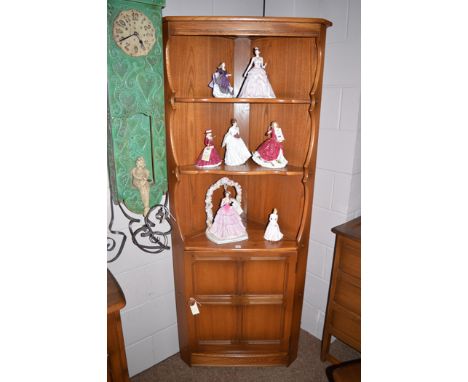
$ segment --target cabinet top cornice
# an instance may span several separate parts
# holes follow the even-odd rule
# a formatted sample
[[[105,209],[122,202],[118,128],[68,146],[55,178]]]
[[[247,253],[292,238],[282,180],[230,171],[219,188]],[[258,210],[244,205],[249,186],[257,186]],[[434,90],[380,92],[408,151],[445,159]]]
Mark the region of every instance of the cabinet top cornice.
[[[236,22],[243,21],[266,22],[278,22],[311,23],[315,23],[322,24],[328,27],[332,26],[332,22],[328,20],[320,18],[306,18],[284,17],[268,17],[246,16],[167,16],[163,18],[163,22],[170,21],[219,21]]]

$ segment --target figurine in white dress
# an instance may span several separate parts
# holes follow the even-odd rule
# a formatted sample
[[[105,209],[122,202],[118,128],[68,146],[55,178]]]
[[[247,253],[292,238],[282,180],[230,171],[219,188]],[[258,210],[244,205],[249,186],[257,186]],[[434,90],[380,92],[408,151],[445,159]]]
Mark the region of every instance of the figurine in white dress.
[[[260,51],[258,47],[254,48],[255,56],[251,60],[249,65],[242,77],[246,77],[238,95],[239,98],[276,98],[275,94],[269,82],[265,69],[267,64],[264,64],[263,59],[260,55]]]
[[[228,131],[225,135],[222,143],[222,147],[226,147],[225,158],[224,160],[226,165],[231,166],[236,166],[244,164],[251,156],[251,154],[248,149],[241,137],[240,138],[239,129],[236,119],[231,119],[231,126]]]
[[[272,241],[278,241],[282,239],[283,235],[280,230],[278,223],[278,216],[276,208],[275,208],[269,217],[269,222],[266,229],[264,236],[265,240]]]

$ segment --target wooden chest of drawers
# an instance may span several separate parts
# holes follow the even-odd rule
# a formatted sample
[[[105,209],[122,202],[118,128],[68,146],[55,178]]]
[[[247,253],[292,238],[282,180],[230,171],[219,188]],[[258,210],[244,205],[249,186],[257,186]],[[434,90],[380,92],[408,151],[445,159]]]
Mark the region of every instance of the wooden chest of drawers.
[[[333,228],[332,230],[336,235],[335,249],[327,308],[322,340],[321,357],[322,362],[326,360],[335,363],[339,361],[329,354],[330,340],[332,335],[360,352],[361,325],[361,216],[342,225]]]

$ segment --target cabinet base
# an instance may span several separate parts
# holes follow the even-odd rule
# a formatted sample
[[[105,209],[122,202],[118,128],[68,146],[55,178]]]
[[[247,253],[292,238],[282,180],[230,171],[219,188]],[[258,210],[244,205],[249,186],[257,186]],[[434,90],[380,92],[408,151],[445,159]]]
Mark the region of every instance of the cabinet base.
[[[241,367],[250,366],[289,366],[289,358],[287,353],[254,354],[211,354],[193,353],[191,356],[191,362],[190,366],[220,367],[225,366],[237,366]]]

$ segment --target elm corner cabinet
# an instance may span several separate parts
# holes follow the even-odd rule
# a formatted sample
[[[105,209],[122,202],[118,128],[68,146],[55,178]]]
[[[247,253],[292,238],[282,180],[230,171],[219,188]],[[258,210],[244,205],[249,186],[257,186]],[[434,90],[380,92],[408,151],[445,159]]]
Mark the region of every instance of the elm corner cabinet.
[[[213,366],[288,365],[295,360],[297,354],[303,298],[315,173],[326,29],[332,24],[325,19],[257,17],[181,17],[163,17],[164,60],[165,64],[165,108],[170,204],[176,222],[172,236],[174,270],[179,341],[181,358],[189,365]],[[231,118],[237,118],[241,137],[252,152],[264,139],[267,128],[272,121],[278,121],[285,136],[284,149],[289,165],[281,170],[261,168],[250,160],[244,166],[200,169],[193,164],[203,148],[204,130],[211,129],[215,138],[215,144],[221,155],[221,140],[229,127]],[[236,243],[217,245],[206,239],[205,195],[209,187],[224,175],[242,185],[242,205],[247,217],[248,240]],[[255,46],[259,47],[266,63],[268,76],[277,99],[213,98],[208,84],[219,62],[225,62],[237,95],[243,80],[242,74],[250,61]],[[277,207],[283,240],[275,243],[264,241],[263,236],[269,214]],[[199,315],[192,315],[188,304],[192,297],[201,303]],[[214,213],[222,197],[222,188],[213,193]]]

